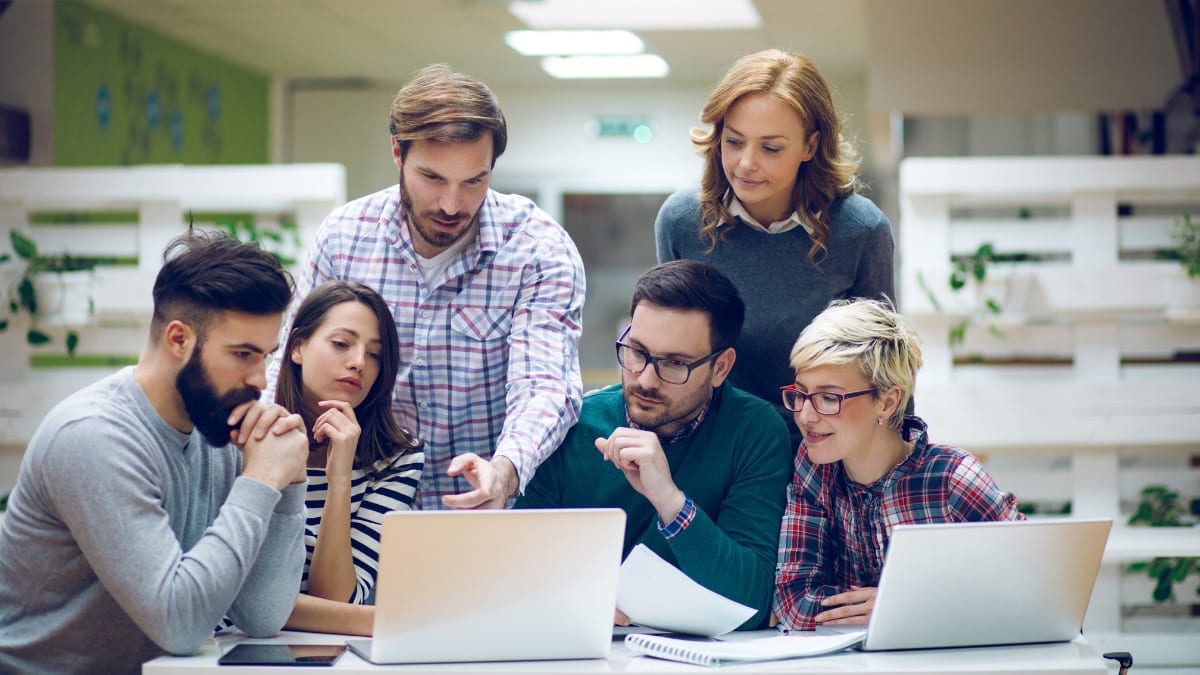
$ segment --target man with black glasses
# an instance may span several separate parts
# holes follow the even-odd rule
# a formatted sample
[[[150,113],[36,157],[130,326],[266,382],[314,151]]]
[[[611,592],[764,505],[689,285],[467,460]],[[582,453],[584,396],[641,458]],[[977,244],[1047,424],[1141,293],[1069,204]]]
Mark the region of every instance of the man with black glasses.
[[[627,513],[624,556],[641,542],[703,586],[758,611],[741,629],[760,628],[769,616],[779,528],[793,459],[786,427],[768,403],[723,383],[737,357],[733,348],[744,320],[744,306],[733,283],[712,266],[694,261],[673,261],[650,269],[638,279],[631,306],[631,322],[615,345],[623,382],[585,396],[579,420],[560,447],[539,468],[516,507],[620,507]]]

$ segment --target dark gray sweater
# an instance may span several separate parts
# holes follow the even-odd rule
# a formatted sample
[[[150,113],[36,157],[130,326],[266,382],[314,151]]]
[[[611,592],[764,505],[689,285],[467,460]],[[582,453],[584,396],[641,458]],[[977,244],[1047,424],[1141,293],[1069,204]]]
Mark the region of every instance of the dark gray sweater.
[[[226,610],[246,633],[265,637],[281,629],[296,601],[305,553],[302,542],[305,484],[290,485],[282,493],[258,481],[239,477],[242,453],[233,446],[213,448],[198,433],[182,434],[161,418],[135,380],[131,366],[68,397],[48,414],[29,443],[0,533],[0,673],[138,673],[142,662],[163,653],[190,654],[203,645]]]
[[[894,244],[889,219],[868,199],[856,194],[837,201],[830,208],[830,228],[826,256],[815,265],[806,260],[812,239],[804,228],[798,227],[782,234],[769,234],[741,223],[730,229],[711,254],[698,235],[701,219],[697,188],[672,194],[662,206],[655,223],[658,262],[680,259],[698,260],[714,265],[734,282],[746,306],[746,321],[736,346],[737,358],[729,379],[733,385],[770,402],[787,421],[796,448],[801,441],[790,412],[783,408],[777,388],[795,381],[789,362],[790,351],[802,329],[834,299],[884,296],[895,299]]]

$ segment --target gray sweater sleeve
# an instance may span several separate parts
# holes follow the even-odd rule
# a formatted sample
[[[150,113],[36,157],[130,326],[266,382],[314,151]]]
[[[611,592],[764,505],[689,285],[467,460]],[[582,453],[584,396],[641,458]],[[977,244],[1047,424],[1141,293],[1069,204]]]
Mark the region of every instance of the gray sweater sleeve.
[[[235,479],[237,461],[231,448],[190,447],[183,452],[197,453],[184,463],[166,455],[159,439],[132,436],[119,428],[85,419],[57,429],[51,442],[59,451],[47,455],[43,467],[45,484],[61,486],[51,494],[54,512],[66,523],[93,572],[126,614],[154,642],[169,653],[192,654],[211,636],[213,627],[236,600],[241,615],[258,634],[280,629],[295,600],[303,557],[302,537],[303,485],[292,486],[282,501],[277,490],[247,478]],[[208,488],[198,490],[186,511],[171,512],[163,506],[196,489],[191,480]],[[195,541],[185,548],[175,530],[185,531],[184,543],[196,532]]]

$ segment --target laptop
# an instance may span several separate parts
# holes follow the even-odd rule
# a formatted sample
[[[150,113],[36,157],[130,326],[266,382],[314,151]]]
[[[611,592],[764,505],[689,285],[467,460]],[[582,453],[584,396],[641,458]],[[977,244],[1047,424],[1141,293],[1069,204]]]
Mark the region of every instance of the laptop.
[[[617,583],[623,545],[625,512],[616,508],[459,511],[419,511],[390,513],[383,518],[372,640],[347,640],[348,647],[363,659],[378,664],[605,658],[611,647]]]
[[[1112,523],[1111,519],[1037,519],[1024,521],[907,525],[894,526],[862,649],[867,651],[978,646],[1069,641],[1081,634],[1082,625]]]

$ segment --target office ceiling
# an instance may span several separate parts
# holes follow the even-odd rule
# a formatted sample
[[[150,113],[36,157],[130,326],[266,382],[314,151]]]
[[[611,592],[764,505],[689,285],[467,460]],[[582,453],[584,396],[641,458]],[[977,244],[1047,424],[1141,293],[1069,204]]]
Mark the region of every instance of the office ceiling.
[[[203,0],[87,0],[92,4],[200,49],[223,56],[236,63],[270,75],[306,79],[360,79],[377,83],[404,82],[416,68],[431,62],[445,62],[496,87],[544,86],[553,80],[539,68],[539,58],[518,55],[503,42],[504,32],[527,27],[508,11],[508,0]],[[648,52],[660,54],[671,66],[666,85],[711,85],[736,57],[773,45],[806,53],[830,78],[863,78],[866,66],[864,0],[753,0],[762,19],[761,29],[725,31],[639,31]]]

